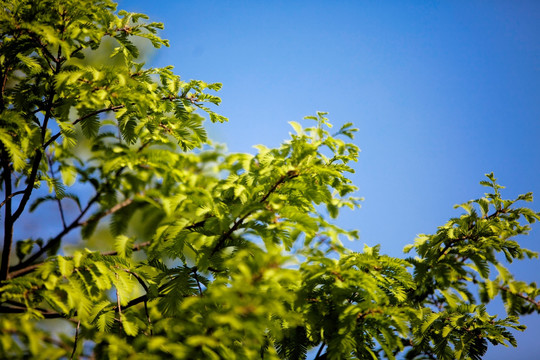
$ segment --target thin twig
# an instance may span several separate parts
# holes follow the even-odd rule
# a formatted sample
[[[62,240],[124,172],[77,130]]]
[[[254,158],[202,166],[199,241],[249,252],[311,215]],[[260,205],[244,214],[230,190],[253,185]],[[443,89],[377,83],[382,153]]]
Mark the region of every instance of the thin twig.
[[[0,203],[0,208],[4,206],[7,201],[15,196],[19,195],[24,194],[25,191],[24,190],[20,190],[20,191],[13,192],[11,195],[7,196],[5,200]]]
[[[104,217],[116,212],[125,207],[129,205],[133,202],[133,199],[129,198],[122,202],[117,204],[109,209],[101,213],[96,214],[96,216],[90,218],[80,223],[79,222],[79,226],[85,226],[92,222],[98,221]]]
[[[99,190],[88,202],[85,208],[81,212],[77,218],[68,226],[63,230],[54,238],[48,241],[46,245],[39,249],[36,253],[32,255],[26,260],[11,268],[10,267],[10,271],[14,271],[22,269],[30,265],[48,250],[54,248],[61,241],[63,237],[72,230],[78,227],[86,224],[86,222],[82,223],[80,222],[81,220],[89,210],[94,203],[98,201],[102,194]],[[118,178],[119,176],[126,167],[121,167],[123,168],[118,169],[115,174],[112,178]],[[102,214],[97,218],[100,219],[106,215]],[[121,207],[114,210],[116,211],[120,209]],[[109,214],[112,212],[104,212]]]
[[[0,313],[10,313],[15,314],[20,313],[24,313],[28,311],[28,308],[24,307],[1,306],[0,306]],[[41,314],[45,319],[64,318],[65,316],[59,313],[38,309],[33,309],[39,311]]]
[[[47,251],[57,245],[60,240],[68,233],[73,229],[81,225],[79,222],[84,216],[93,204],[99,199],[100,193],[98,193],[91,199],[90,199],[87,205],[75,220],[69,225],[65,228],[54,238],[48,241],[46,245],[41,248],[35,253],[26,260],[9,269],[12,271],[20,270],[26,267],[31,264]]]
[[[7,83],[8,74],[11,70],[10,66],[7,64],[5,64],[5,68],[2,74],[2,81],[0,93],[0,108],[2,112],[5,108],[4,95]]]
[[[117,306],[117,310],[119,315],[119,332],[121,336],[122,330],[122,316],[121,301],[118,289],[118,287],[116,287]],[[118,275],[119,274],[115,273],[116,278],[118,279]]]
[[[55,93],[54,80],[51,80],[50,88],[49,90],[43,123],[41,127],[41,135],[42,149],[36,149],[34,157],[32,161],[32,168],[27,180],[28,185],[16,211],[12,214],[12,218],[11,220],[12,224],[17,220],[24,210],[33,190],[38,170],[44,151],[49,143],[45,143],[45,139],[49,119],[53,116],[53,104]],[[60,73],[61,68],[61,64],[59,61],[55,61],[56,65],[54,72],[56,74]],[[61,53],[61,49],[59,46],[58,52],[59,56]],[[44,50],[48,50],[44,46]]]
[[[532,298],[527,296],[520,293],[516,293],[511,291],[508,287],[502,286],[498,286],[499,289],[506,292],[518,297],[536,306],[537,309],[540,310],[540,301],[534,301],[536,300]]]
[[[38,171],[42,158],[42,151],[39,149],[37,149],[34,156],[32,160],[32,168],[30,174],[27,179],[27,187],[25,188],[23,196],[16,211],[12,214],[12,222],[16,221],[25,209],[26,204],[30,198],[31,194],[33,190]]]
[[[8,278],[15,278],[24,275],[33,271],[43,264],[43,262],[33,264],[25,267],[21,269],[13,271],[10,272]],[[137,244],[136,244],[132,247],[132,251],[139,251],[148,246],[152,243],[149,242],[145,242]],[[99,253],[103,256],[113,256],[118,254],[118,252],[116,251],[111,251],[107,252]],[[65,256],[68,257],[70,256]]]
[[[133,245],[132,250],[133,251],[139,251],[148,246],[152,243],[148,241],[146,242],[145,242]],[[116,251],[108,251],[110,252],[105,252],[101,253],[101,255],[106,256],[114,256],[118,254],[118,252]]]
[[[148,301],[148,297],[146,294],[134,299],[133,299],[126,304],[123,308],[125,310],[131,307],[146,301]],[[117,306],[113,308],[115,311],[119,311],[120,308],[118,304],[117,305]]]
[[[147,303],[147,301],[144,301],[144,305],[145,311],[147,317],[148,325],[150,331],[150,335],[154,336],[153,335],[153,332],[151,319],[149,313]]]
[[[77,344],[79,335],[80,321],[80,319],[77,324],[75,335],[74,343],[73,347],[73,351],[72,351],[70,359],[73,359],[77,348]]]
[[[201,297],[203,297],[203,293],[200,282],[198,276],[198,275],[196,267],[195,266],[192,270],[193,273],[199,290],[200,296]]]
[[[213,255],[220,249],[223,244],[243,223],[249,216],[253,214],[257,210],[251,210],[235,222],[231,228],[225,233],[220,237],[212,251],[210,255]],[[286,175],[282,175],[278,180],[271,188],[261,199],[259,203],[263,204],[268,198],[272,193],[274,193],[279,186],[288,180],[298,177],[300,175],[295,171],[289,171]]]
[[[141,277],[139,275],[128,269],[123,269],[123,270],[131,275],[132,275],[136,278],[139,283],[143,288],[146,291],[144,292],[148,292],[148,287]]]
[[[88,118],[99,114],[105,112],[111,111],[115,111],[117,110],[125,107],[125,105],[119,105],[115,106],[110,106],[110,107],[94,111],[83,116],[77,119],[72,122],[72,125],[75,125],[80,122]],[[43,145],[43,149],[47,148],[49,145],[61,136],[62,132],[60,131],[53,136]]]
[[[67,227],[64,212],[61,201],[58,197],[58,195],[56,192],[56,202],[57,202],[60,214],[63,227],[65,230]],[[47,160],[49,165],[49,169],[51,174],[51,178],[52,178],[54,182],[56,180],[55,176],[54,165],[51,158],[53,154],[47,154]]]
[[[320,358],[322,351],[325,345],[325,344],[323,341],[318,351],[314,360],[316,360]]]

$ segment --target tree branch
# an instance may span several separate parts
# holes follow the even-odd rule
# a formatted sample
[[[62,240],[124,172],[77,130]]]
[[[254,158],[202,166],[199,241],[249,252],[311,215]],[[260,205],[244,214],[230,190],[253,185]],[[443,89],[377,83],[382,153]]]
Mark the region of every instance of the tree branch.
[[[136,278],[139,283],[143,288],[146,291],[144,292],[148,292],[148,287],[141,277],[137,274],[128,269],[121,269],[123,270],[131,275],[132,275]]]
[[[80,319],[77,324],[75,335],[74,343],[73,347],[73,351],[72,351],[70,359],[73,359],[74,356],[77,348],[77,344],[79,335],[80,321]]]
[[[122,323],[122,314],[121,301],[119,293],[118,288],[116,288],[117,305],[117,309],[119,316],[119,325],[120,323],[119,330],[120,334],[121,334],[123,326]],[[118,280],[118,274],[115,274],[115,275]]]
[[[33,271],[43,264],[43,262],[33,264],[25,267],[18,270],[11,271],[9,274],[8,278],[15,278],[21,276],[22,276]],[[132,251],[139,251],[148,246],[152,243],[149,242],[145,242],[137,244],[136,244],[132,247]],[[118,252],[116,251],[109,251],[111,252],[107,252],[99,253],[103,256],[114,256],[118,254]]]
[[[5,209],[4,230],[4,240],[1,264],[0,269],[0,281],[4,280],[8,277],[10,256],[13,240],[13,223],[14,221],[12,217],[12,196],[11,169],[7,152],[3,145],[1,147],[2,165],[4,170],[3,172],[5,196],[4,202],[6,205]]]
[[[8,73],[11,70],[7,64],[3,72],[2,73],[2,80],[0,94],[0,111],[3,111],[5,108],[4,95],[7,83]]]
[[[58,194],[56,194],[56,201],[58,205],[59,210],[62,223],[64,229],[67,227],[63,208],[61,201],[58,197]],[[55,176],[54,165],[51,158],[52,155],[49,154],[45,157],[47,157],[47,161],[49,165],[49,169],[51,174],[51,178],[55,181]]]
[[[21,191],[17,191],[6,197],[6,199],[0,203],[0,208],[4,206],[8,200],[14,197],[15,196],[19,195],[24,194],[25,191],[23,190],[19,190]]]
[[[27,179],[28,184],[24,191],[23,197],[22,198],[16,211],[12,216],[12,222],[16,221],[22,213],[31,195],[34,185],[39,167],[42,157],[42,151],[37,149],[34,157],[32,161],[32,167],[30,175]]]
[[[95,202],[99,199],[102,194],[99,190],[89,202],[86,207],[82,210],[78,217],[68,226],[63,229],[56,237],[48,241],[46,245],[39,249],[36,253],[32,255],[26,260],[10,268],[11,271],[16,271],[17,275],[21,273],[19,270],[29,267],[29,271],[22,272],[23,274],[33,270],[36,267],[29,266],[42,255],[47,251],[57,245],[66,234],[77,227],[86,225],[90,221],[80,222],[81,220]],[[118,204],[114,207],[98,215],[97,220],[101,219],[101,218],[118,210],[132,202],[130,199],[126,199],[123,203]],[[114,178],[117,178],[126,167],[123,167],[117,170]],[[123,206],[117,206],[123,204]]]
[[[540,310],[540,301],[534,301],[536,300],[526,295],[519,293],[512,292],[509,288],[509,287],[499,285],[498,288],[501,290],[518,297],[534,305],[537,309],[538,310]]]
[[[220,248],[223,244],[232,234],[235,231],[242,225],[246,218],[252,214],[257,210],[251,210],[235,222],[231,228],[218,239],[216,246],[212,249],[211,255],[214,255]],[[300,175],[295,171],[289,171],[286,175],[282,175],[278,180],[271,188],[261,199],[258,203],[264,203],[272,193],[274,193],[279,186],[285,182],[291,179],[298,177]]]
[[[79,222],[82,218],[87,212],[94,203],[99,199],[100,193],[97,193],[88,203],[86,207],[72,223],[61,231],[56,237],[48,241],[46,245],[41,248],[35,253],[26,260],[9,269],[15,271],[20,270],[25,268],[36,260],[42,255],[50,249],[57,245],[60,240],[68,233],[73,229],[81,225]]]
[[[51,80],[45,113],[41,129],[42,147],[41,149],[36,149],[34,157],[32,161],[32,169],[30,175],[27,179],[28,183],[23,196],[16,211],[12,216],[12,224],[16,221],[22,213],[31,195],[34,185],[41,160],[46,146],[44,143],[49,119],[52,117],[53,103],[55,94],[54,85],[54,80]],[[61,67],[60,61],[56,61],[56,66],[54,70],[54,74],[59,74]],[[58,52],[59,56],[61,53],[61,49],[59,46]]]
[[[101,213],[96,214],[96,216],[88,219],[78,224],[80,226],[85,226],[92,222],[98,221],[104,217],[114,213],[125,207],[129,205],[133,202],[133,199],[129,198],[122,202],[117,204],[109,209]]]
[[[203,293],[199,279],[196,266],[192,270],[195,279],[197,284],[200,296],[201,297],[203,297]]]
[[[28,311],[28,308],[22,304],[19,304],[14,302],[8,301],[12,306],[0,306],[0,313],[13,313],[11,314],[20,313],[24,313]],[[47,319],[61,318],[65,318],[65,316],[59,313],[39,308],[37,308],[33,309],[38,311]]]
[[[125,105],[116,105],[118,106],[113,106],[106,108],[94,111],[81,117],[77,119],[72,122],[72,125],[75,125],[80,122],[88,118],[99,114],[105,112],[111,111],[115,111],[117,110],[125,107]],[[55,141],[61,136],[62,132],[60,131],[54,135],[43,145],[43,149],[47,148],[51,143]]]
[[[148,309],[147,302],[148,301],[144,301],[144,305],[145,313],[146,314],[148,323],[148,327],[150,331],[150,335],[154,335],[153,334],[152,324]]]
[[[321,346],[320,346],[315,358],[315,360],[319,359],[321,358],[321,354],[323,349],[325,345],[325,344],[326,343],[322,342]]]
[[[132,251],[139,251],[148,246],[152,243],[148,241],[142,243],[136,244],[132,247]],[[105,252],[101,253],[101,255],[106,256],[113,256],[118,254],[118,252],[116,251],[111,251],[109,252]]]
[[[47,59],[48,58],[54,62],[55,63],[59,63],[59,59],[55,58],[53,54],[47,49],[46,44],[42,44],[44,43],[39,39],[40,38],[35,36],[38,35],[34,33],[29,31],[28,33],[31,39],[37,43],[38,47],[42,50],[44,55],[46,55],[45,59],[49,65],[50,69],[54,71],[56,71],[55,70],[52,65]]]
[[[140,303],[148,301],[148,296],[145,294],[128,302],[128,304],[121,308],[125,310]],[[116,311],[120,310],[115,306],[115,307],[112,308]]]

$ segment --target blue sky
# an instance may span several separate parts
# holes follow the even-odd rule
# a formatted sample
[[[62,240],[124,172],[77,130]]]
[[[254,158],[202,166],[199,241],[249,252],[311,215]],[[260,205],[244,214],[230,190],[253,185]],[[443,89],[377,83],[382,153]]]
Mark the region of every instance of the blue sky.
[[[352,248],[381,243],[383,251],[395,256],[420,233],[432,233],[450,217],[459,214],[452,205],[482,196],[485,190],[478,183],[486,173],[494,171],[509,198],[530,191],[540,194],[540,1],[250,1],[154,1],[121,0],[118,8],[149,14],[152,20],[166,23],[162,35],[171,41],[171,48],[158,50],[148,62],[153,66],[175,65],[175,71],[184,78],[223,83],[221,114],[230,118],[230,123],[211,126],[211,137],[235,152],[253,152],[252,144],[276,146],[292,131],[287,121],[296,121],[319,110],[329,112],[330,120],[337,125],[352,121],[360,129],[356,141],[362,150],[353,179],[359,187],[358,195],[366,198],[362,209],[344,214],[338,221],[343,227],[360,229],[361,239]],[[490,347],[486,359],[529,358],[535,357],[540,329],[540,317],[533,315],[523,319],[529,330],[517,336],[519,348]],[[528,281],[539,280],[540,262],[536,260],[512,267],[518,278]],[[537,224],[531,235],[520,240],[529,248],[540,252],[540,228]],[[531,206],[539,212],[538,202]]]

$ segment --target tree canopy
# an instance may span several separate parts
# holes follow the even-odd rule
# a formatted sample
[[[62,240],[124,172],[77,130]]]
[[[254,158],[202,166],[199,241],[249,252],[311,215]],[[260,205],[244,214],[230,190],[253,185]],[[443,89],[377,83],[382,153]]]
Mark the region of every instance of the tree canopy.
[[[203,121],[222,122],[228,120],[216,112],[221,84],[181,79],[171,67],[151,68],[140,61],[143,41],[157,48],[170,45],[157,34],[163,24],[148,21],[147,15],[118,11],[110,0],[6,0],[0,15],[0,78],[0,155],[4,235],[0,272],[0,354],[1,358],[196,359],[305,359],[309,350],[315,359],[481,359],[489,345],[517,346],[511,330],[524,330],[518,316],[540,311],[539,291],[535,284],[516,280],[505,264],[528,258],[537,258],[537,254],[520,246],[518,240],[540,216],[522,203],[532,201],[532,193],[505,200],[493,173],[480,183],[488,189],[484,196],[459,205],[461,213],[430,235],[421,235],[403,251],[410,257],[396,258],[381,254],[379,245],[355,252],[342,245],[343,238],[357,239],[357,232],[335,225],[341,208],[358,208],[357,190],[348,177],[360,151],[352,141],[356,130],[350,122],[335,131],[324,112],[306,118],[305,126],[292,121],[293,135],[274,150],[259,144],[256,155],[228,152],[208,140]],[[18,238],[24,219],[49,222],[54,235],[36,233],[29,238]],[[490,315],[485,305],[497,297],[504,302],[506,315]]]

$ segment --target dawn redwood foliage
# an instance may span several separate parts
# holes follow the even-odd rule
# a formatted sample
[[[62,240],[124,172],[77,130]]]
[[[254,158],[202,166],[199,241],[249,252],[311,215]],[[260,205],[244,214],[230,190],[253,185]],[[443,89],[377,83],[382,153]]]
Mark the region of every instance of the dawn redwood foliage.
[[[215,123],[227,120],[213,111],[221,99],[214,94],[222,85],[195,80],[184,81],[169,68],[150,68],[141,63],[139,51],[150,44],[157,48],[169,44],[156,34],[163,25],[147,21],[146,15],[118,11],[110,0],[3,0],[0,16],[0,151],[3,240],[0,273],[0,358],[62,359],[77,358],[108,359],[306,359],[308,350],[316,359],[480,359],[489,345],[516,345],[511,329],[523,330],[518,316],[539,311],[539,291],[535,285],[516,280],[504,264],[538,256],[515,241],[540,215],[520,204],[533,199],[530,193],[505,201],[492,173],[481,183],[489,189],[484,197],[462,204],[463,213],[442,226],[432,235],[421,235],[403,251],[414,255],[401,259],[381,254],[377,245],[355,253],[342,245],[341,238],[356,238],[358,233],[340,228],[333,222],[342,207],[357,208],[356,188],[347,177],[359,151],[351,141],[356,130],[349,123],[334,132],[324,112],[308,118],[308,127],[292,122],[295,133],[277,149],[258,146],[258,154],[231,154],[207,141],[203,114]],[[18,238],[24,219],[46,222],[52,236],[37,233],[28,238]],[[484,305],[498,296],[504,301],[507,314],[501,317],[488,314]]]

